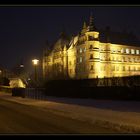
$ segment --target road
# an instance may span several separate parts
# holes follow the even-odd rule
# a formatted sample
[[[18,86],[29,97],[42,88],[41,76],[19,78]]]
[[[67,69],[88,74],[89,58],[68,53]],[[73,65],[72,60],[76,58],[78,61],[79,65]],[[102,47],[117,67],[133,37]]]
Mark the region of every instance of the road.
[[[105,128],[101,126],[99,126],[82,121],[63,116],[56,112],[54,113],[50,109],[42,110],[34,106],[20,104],[15,102],[9,101],[2,99],[0,99],[0,133],[12,134],[14,133],[19,134],[93,134],[98,133],[96,134],[105,133],[117,133],[116,131]]]

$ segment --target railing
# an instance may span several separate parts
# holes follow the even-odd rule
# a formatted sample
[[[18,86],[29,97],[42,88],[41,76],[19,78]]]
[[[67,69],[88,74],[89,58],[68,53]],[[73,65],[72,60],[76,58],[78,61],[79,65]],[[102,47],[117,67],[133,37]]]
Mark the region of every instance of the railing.
[[[26,88],[25,91],[25,97],[28,98],[36,99],[41,100],[46,100],[47,98],[46,94],[45,93],[45,89],[41,88]]]

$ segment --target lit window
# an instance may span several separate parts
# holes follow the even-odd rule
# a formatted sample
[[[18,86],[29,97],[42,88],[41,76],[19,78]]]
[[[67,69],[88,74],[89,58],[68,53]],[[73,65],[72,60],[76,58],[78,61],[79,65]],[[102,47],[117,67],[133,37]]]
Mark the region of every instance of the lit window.
[[[127,50],[126,48],[126,53],[129,54],[130,53],[128,48]]]
[[[82,62],[82,58],[81,56],[79,62],[81,63]]]
[[[135,50],[133,49],[131,49],[131,54],[135,54]]]
[[[82,48],[80,48],[80,53],[82,53]]]
[[[93,54],[90,54],[90,59],[93,59]]]
[[[116,51],[113,49],[111,49],[112,54],[114,52]]]
[[[121,53],[125,53],[125,51],[123,47],[121,50]]]
[[[133,67],[131,65],[130,70],[131,71],[133,71]]]
[[[139,54],[139,50],[136,50],[136,54]]]

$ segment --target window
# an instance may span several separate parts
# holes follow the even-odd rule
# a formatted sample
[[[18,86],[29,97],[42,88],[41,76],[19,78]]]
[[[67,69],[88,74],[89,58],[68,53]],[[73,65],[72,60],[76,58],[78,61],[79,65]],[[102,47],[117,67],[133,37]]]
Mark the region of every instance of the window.
[[[115,66],[112,66],[112,71],[115,71]]]
[[[90,59],[93,59],[93,54],[90,54]]]
[[[111,53],[115,52],[115,51],[112,47],[111,52]]]
[[[106,66],[104,66],[104,72],[106,70]]]
[[[122,57],[122,62],[126,61],[125,60],[125,57]]]
[[[133,68],[134,72],[136,69],[135,65]]]
[[[72,69],[70,69],[69,72],[72,73]]]
[[[103,67],[101,65],[100,70],[103,71]]]
[[[133,58],[131,58],[131,62],[134,62],[135,59]]]
[[[81,56],[79,62],[81,63],[82,62],[82,58]]]
[[[71,61],[69,61],[69,65],[71,65]]]
[[[86,50],[86,46],[84,49],[84,53]]]
[[[88,36],[88,40],[91,41],[89,40],[94,40],[94,37],[92,36]]]
[[[125,53],[125,51],[123,47],[121,50],[121,53]]]
[[[116,69],[116,71],[119,71],[119,66],[117,66]]]
[[[93,70],[93,65],[91,65],[90,70]]]
[[[135,50],[133,49],[131,49],[131,54],[135,54]]]
[[[93,47],[94,46],[90,45],[89,49],[93,49]]]
[[[123,65],[122,70],[125,71],[125,66],[124,67]]]
[[[126,48],[126,53],[129,54],[130,53],[128,48],[127,50]]]
[[[139,50],[136,50],[136,54],[139,54]]]
[[[137,62],[137,58],[134,58],[134,61]]]
[[[76,64],[76,60],[74,60],[74,64]]]
[[[79,52],[82,53],[82,49],[81,47]]]

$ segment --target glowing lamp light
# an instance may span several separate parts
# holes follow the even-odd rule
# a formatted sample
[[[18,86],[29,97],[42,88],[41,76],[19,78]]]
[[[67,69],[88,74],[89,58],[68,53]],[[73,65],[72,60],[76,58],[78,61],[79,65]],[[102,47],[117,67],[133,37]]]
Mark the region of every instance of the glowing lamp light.
[[[39,61],[38,59],[33,59],[32,61],[34,65],[37,65]]]
[[[24,67],[25,66],[21,64],[20,67]]]

